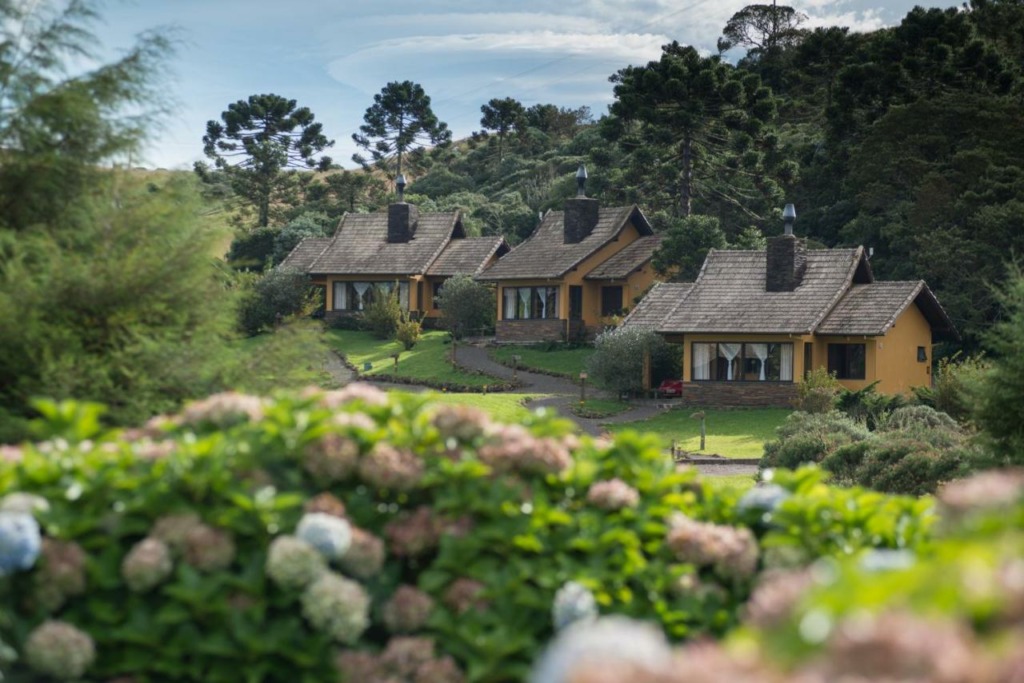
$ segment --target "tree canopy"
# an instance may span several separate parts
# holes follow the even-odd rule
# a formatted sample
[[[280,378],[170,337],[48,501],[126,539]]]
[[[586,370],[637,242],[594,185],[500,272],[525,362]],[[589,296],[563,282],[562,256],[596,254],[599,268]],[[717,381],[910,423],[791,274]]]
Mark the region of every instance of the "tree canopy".
[[[298,107],[297,101],[274,94],[260,94],[229,104],[220,121],[212,120],[207,123],[207,131],[203,139],[205,154],[214,161],[217,167],[228,171],[234,190],[257,208],[257,225],[267,227],[273,195],[287,184],[281,173],[285,168],[315,168],[326,170],[331,164],[331,157],[317,156],[335,143],[324,135],[321,125],[308,107]]]
[[[357,145],[370,153],[372,159],[379,164],[383,164],[393,156],[395,160],[396,173],[402,173],[404,156],[412,150],[426,144],[439,145],[451,142],[451,133],[445,123],[439,120],[432,110],[430,98],[419,84],[409,81],[388,83],[374,98],[374,102],[364,113],[364,123],[352,137]],[[352,159],[365,167],[368,160],[356,153]]]

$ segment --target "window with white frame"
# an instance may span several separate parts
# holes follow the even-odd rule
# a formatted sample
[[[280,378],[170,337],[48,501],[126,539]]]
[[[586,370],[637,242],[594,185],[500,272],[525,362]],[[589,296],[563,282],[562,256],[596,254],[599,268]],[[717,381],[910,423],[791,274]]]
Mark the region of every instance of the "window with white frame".
[[[407,311],[409,307],[409,281],[348,281],[334,281],[333,286],[333,309],[344,311],[362,311],[378,296],[390,295],[397,285],[398,289],[400,306]]]
[[[694,342],[691,346],[691,379],[695,381],[742,381],[765,382],[793,382],[793,344],[774,342]]]

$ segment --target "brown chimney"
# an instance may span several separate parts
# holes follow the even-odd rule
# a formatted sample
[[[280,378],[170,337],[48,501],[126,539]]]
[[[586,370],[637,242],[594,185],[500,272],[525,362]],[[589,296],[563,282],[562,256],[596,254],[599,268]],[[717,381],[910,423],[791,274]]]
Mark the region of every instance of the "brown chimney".
[[[576,198],[566,200],[564,211],[564,243],[569,244],[579,243],[592,233],[598,221],[599,203],[596,199],[587,198],[585,194],[585,185],[587,177],[585,166],[581,164],[576,175],[578,188]]]
[[[406,184],[404,175],[399,174],[396,179],[396,185],[398,202],[388,205],[388,223],[387,242],[392,243],[398,243],[407,242],[411,240],[415,231],[418,218],[418,207],[404,202],[404,191]]]
[[[783,213],[785,224],[785,231],[783,235],[767,239],[766,260],[766,292],[783,292],[794,291],[800,284],[806,270],[806,243],[793,235],[793,223],[796,217],[795,209],[792,204],[787,204]]]

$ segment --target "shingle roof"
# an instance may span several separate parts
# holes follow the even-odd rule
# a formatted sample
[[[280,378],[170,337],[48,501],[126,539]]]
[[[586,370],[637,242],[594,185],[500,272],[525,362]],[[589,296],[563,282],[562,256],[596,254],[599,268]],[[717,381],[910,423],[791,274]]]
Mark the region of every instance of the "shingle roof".
[[[632,221],[642,235],[651,235],[653,231],[640,210],[636,206],[599,208],[597,224],[591,233],[578,243],[565,243],[563,229],[564,211],[549,211],[531,236],[478,276],[482,280],[525,279],[540,279],[559,278],[603,246],[613,240],[625,226],[628,221]]]
[[[431,266],[427,269],[426,274],[436,276],[452,276],[458,274],[473,276],[483,269],[493,255],[508,252],[508,246],[503,237],[481,237],[478,238],[453,239],[441,253]]]
[[[424,273],[448,243],[454,232],[461,232],[459,213],[420,213],[412,239],[407,242],[391,243],[387,242],[388,213],[380,212],[371,214],[345,214],[328,248],[309,266],[309,272],[315,274],[361,274],[408,275]]]
[[[308,273],[309,268],[316,259],[331,242],[331,238],[305,238],[299,242],[293,250],[288,255],[280,265],[281,268],[294,268]]]
[[[956,335],[954,326],[931,291],[923,281],[892,281],[858,285],[853,285],[817,328],[816,333],[826,335],[856,335],[879,336],[885,334],[907,307],[916,303],[937,336]]]
[[[661,241],[661,235],[652,235],[638,239],[599,265],[586,275],[584,279],[593,280],[624,279],[637,270],[650,260]]]
[[[727,251],[711,250],[691,291],[665,318],[657,331],[669,333],[808,333],[814,330],[849,287],[864,256],[862,247],[854,249],[807,250],[807,267],[801,283],[793,292],[769,292],[765,291],[766,251]]]
[[[624,320],[622,325],[657,329],[669,314],[681,300],[687,296],[693,287],[693,283],[656,283],[640,301]]]

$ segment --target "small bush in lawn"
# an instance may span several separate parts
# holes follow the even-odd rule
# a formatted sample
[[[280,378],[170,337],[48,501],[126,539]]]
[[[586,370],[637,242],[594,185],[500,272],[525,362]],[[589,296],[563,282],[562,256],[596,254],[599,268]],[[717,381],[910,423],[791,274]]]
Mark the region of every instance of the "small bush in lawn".
[[[400,323],[403,321],[403,313],[399,299],[398,287],[389,292],[378,290],[372,300],[365,308],[362,315],[362,322],[371,333],[379,339],[393,339]]]
[[[809,413],[827,413],[835,409],[838,395],[843,391],[843,387],[836,378],[834,374],[830,373],[824,368],[818,368],[811,371],[798,386],[798,398],[795,406],[798,411]]]
[[[477,282],[467,275],[455,275],[445,281],[437,298],[437,306],[441,313],[440,323],[456,340],[468,335],[486,334],[494,328],[496,311],[494,289]]]
[[[652,380],[680,376],[681,356],[677,347],[667,343],[662,336],[652,331],[631,327],[613,329],[602,333],[594,340],[595,351],[587,361],[587,368],[592,380],[620,394],[635,394],[643,391],[643,360],[645,355],[650,354]]]
[[[395,332],[395,340],[402,344],[404,350],[411,350],[419,340],[421,335],[422,329],[420,323],[409,319],[407,315],[403,315],[401,320],[397,326]]]
[[[355,385],[333,392],[310,391],[268,399],[231,393],[214,396],[135,429],[106,433],[92,412],[72,404],[55,407],[37,428],[49,441],[0,450],[0,589],[6,598],[0,638],[20,656],[5,672],[14,680],[62,678],[202,681],[385,680],[446,683],[521,680],[556,626],[616,613],[649,619],[671,640],[723,635],[738,623],[745,602],[762,569],[806,564],[820,557],[853,553],[864,548],[919,548],[928,542],[932,502],[825,486],[820,470],[775,473],[772,486],[745,495],[704,485],[693,472],[679,472],[653,439],[626,433],[607,444],[578,439],[565,420],[536,414],[517,425],[499,425],[472,408],[431,406],[423,396],[386,395],[370,386]]]
[[[939,429],[953,431],[961,431],[960,425],[951,416],[932,407],[926,405],[903,406],[893,411],[880,420],[877,428],[882,431],[888,431],[905,430],[917,427],[925,429]]]

